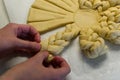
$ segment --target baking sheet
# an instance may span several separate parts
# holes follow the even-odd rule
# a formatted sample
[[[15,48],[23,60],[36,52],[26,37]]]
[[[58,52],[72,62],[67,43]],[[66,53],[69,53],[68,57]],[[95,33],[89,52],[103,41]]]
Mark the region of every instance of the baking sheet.
[[[71,72],[67,77],[66,80],[119,80],[120,78],[120,47],[119,45],[115,45],[110,43],[106,41],[107,46],[108,44],[109,50],[108,54],[107,54],[96,59],[91,60],[86,58],[87,57],[83,56],[78,43],[79,43],[79,39],[78,37],[73,41],[72,41],[70,45],[62,52],[61,56],[66,59],[70,66],[72,71]],[[9,17],[11,22],[20,23],[26,23],[27,16],[29,11],[29,9],[34,0],[4,0]],[[5,66],[10,67],[16,64],[21,62],[22,61],[26,60],[26,58],[20,57],[19,58],[15,58],[9,61]],[[42,35],[42,39],[46,38],[50,35],[55,34],[55,32],[59,31],[64,29],[65,28],[60,28],[55,30],[54,30],[45,34],[46,35]]]

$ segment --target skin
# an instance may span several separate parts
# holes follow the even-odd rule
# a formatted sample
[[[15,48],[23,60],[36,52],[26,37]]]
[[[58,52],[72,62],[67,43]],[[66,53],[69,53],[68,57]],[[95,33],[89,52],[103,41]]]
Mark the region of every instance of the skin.
[[[49,54],[47,51],[40,51],[40,36],[38,32],[32,27],[28,25],[17,24],[11,23],[4,27],[5,28],[0,29],[0,57],[4,58],[3,57],[15,54],[15,52],[20,52],[22,54],[23,54],[22,52],[26,52],[26,54],[35,54],[31,58],[26,61],[22,63],[17,65],[9,70],[4,74],[0,77],[0,80],[64,80],[66,76],[67,76],[70,71],[70,67],[69,66],[65,60],[59,56],[55,56],[52,61],[48,64],[47,62],[46,64],[46,60]],[[46,65],[48,66],[45,66]]]
[[[31,53],[35,53],[39,51],[40,49],[40,43],[39,45],[40,41],[40,37],[38,36],[40,36],[38,32],[32,27],[27,25],[20,25],[12,23],[9,24],[3,28],[1,29],[0,30],[0,58],[3,58],[4,56],[12,54],[12,53],[21,51],[22,52],[24,51],[28,53],[28,52]],[[31,38],[32,35],[32,40]]]

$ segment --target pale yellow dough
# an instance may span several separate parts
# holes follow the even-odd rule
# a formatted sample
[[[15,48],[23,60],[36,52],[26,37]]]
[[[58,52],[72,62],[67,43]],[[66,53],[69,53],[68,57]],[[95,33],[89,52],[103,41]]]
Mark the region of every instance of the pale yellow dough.
[[[41,43],[42,47],[42,50],[47,50],[51,53],[54,53],[55,55],[60,53],[64,48],[65,47],[68,45],[69,45],[70,41],[77,36],[79,32],[79,28],[74,24],[71,24],[67,25],[65,30],[61,32],[56,33],[56,34],[51,36],[47,39],[42,41]]]
[[[105,43],[104,39],[108,40],[113,43],[118,44],[120,44],[120,0],[35,0],[35,1],[31,7],[30,10],[27,21],[29,25],[30,25],[37,29],[40,33],[44,33],[48,31],[52,30],[59,27],[66,26],[64,31],[58,32],[54,35],[50,36],[48,39],[42,40],[40,44],[42,45],[42,50],[47,50],[51,53],[55,55],[57,55],[62,52],[63,49],[70,44],[71,40],[78,36],[79,34],[80,41],[79,39],[81,49],[85,55],[89,58],[95,58],[104,54],[107,53],[108,49],[107,45],[105,45]]]

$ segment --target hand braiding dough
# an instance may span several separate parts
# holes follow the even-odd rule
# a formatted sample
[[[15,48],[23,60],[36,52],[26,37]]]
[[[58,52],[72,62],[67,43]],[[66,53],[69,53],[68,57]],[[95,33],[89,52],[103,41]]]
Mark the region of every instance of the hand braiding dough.
[[[44,40],[40,43],[42,46],[42,50],[47,50],[51,53],[55,55],[60,53],[64,48],[65,47],[68,45],[69,45],[70,41],[77,36],[79,32],[79,28],[74,24],[70,24],[68,25],[67,25],[65,30],[61,32],[59,32],[54,35],[50,36],[49,39]]]
[[[80,33],[80,38],[79,36],[80,40],[80,43],[81,49],[87,57],[91,58],[95,58],[104,54],[107,53],[107,47],[104,42],[104,40],[95,33],[92,29],[88,28],[84,29],[82,29]]]

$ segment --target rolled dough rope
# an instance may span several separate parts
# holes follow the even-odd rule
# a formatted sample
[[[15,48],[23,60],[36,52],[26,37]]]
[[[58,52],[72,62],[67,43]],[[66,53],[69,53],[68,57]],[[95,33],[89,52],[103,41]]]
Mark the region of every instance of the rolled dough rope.
[[[46,50],[55,55],[59,54],[68,44],[69,46],[70,41],[77,36],[79,32],[79,28],[74,24],[70,24],[68,25],[67,25],[65,30],[61,32],[57,32],[56,34],[51,36],[47,39],[46,40],[42,40],[40,44],[42,45],[42,50]]]
[[[88,28],[87,29],[83,29],[81,30],[79,38],[80,38],[80,43],[81,49],[87,57],[93,59],[93,58],[97,58],[97,57],[102,55],[106,53],[107,53],[107,49],[108,49],[104,42],[104,40],[95,33],[92,29]]]
[[[102,37],[116,44],[120,44],[120,22],[119,24],[120,20],[120,10],[118,6],[114,7],[113,7],[102,13],[102,17],[100,21],[100,23],[101,25],[97,27],[96,26],[96,30],[95,28],[93,29]]]

